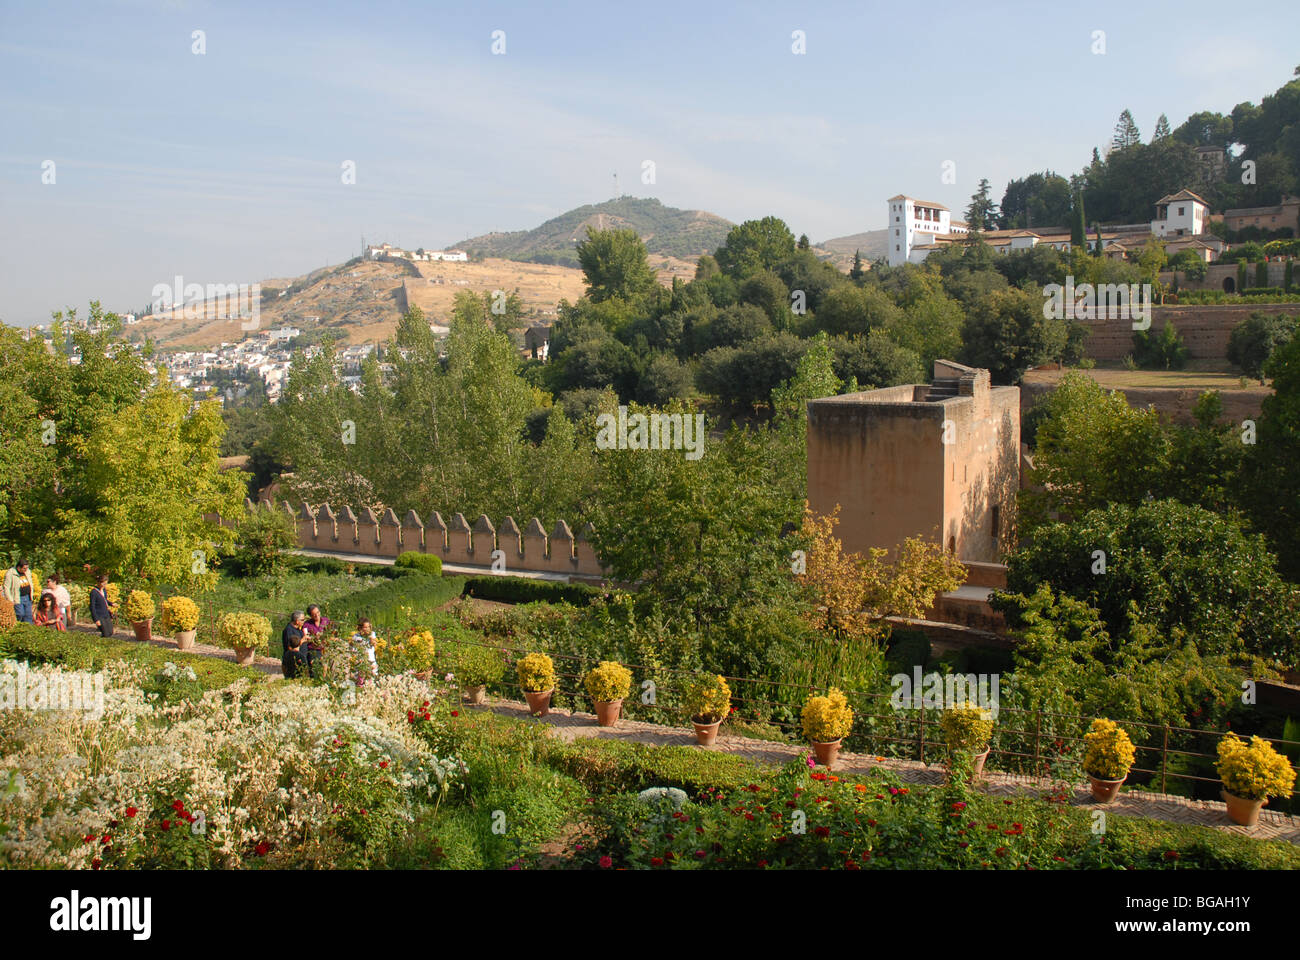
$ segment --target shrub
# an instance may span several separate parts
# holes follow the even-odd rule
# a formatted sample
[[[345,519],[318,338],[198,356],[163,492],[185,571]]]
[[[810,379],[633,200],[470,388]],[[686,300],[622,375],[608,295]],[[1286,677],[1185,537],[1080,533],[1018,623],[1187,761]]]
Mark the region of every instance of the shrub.
[[[439,662],[442,668],[453,675],[455,679],[463,687],[485,686],[500,681],[504,675],[505,665],[499,650],[475,644],[455,644],[444,645],[444,653]]]
[[[84,612],[88,610],[89,596],[89,589],[81,584],[73,583],[65,584],[69,594],[70,605],[70,611],[77,612]]]
[[[577,606],[585,606],[592,598],[604,595],[607,591],[589,585],[503,576],[470,577],[465,583],[464,595],[506,602],[525,603],[536,602],[567,603]]]
[[[375,649],[378,662],[386,673],[423,672],[432,669],[435,656],[435,639],[433,633],[427,629],[411,628],[391,640],[376,638]]]
[[[1278,347],[1289,341],[1294,331],[1296,322],[1295,318],[1260,312],[1253,312],[1250,317],[1235,326],[1230,335],[1226,357],[1251,377],[1259,378],[1268,359]]]
[[[1249,746],[1232,732],[1218,743],[1216,768],[1227,792],[1246,799],[1261,799],[1271,796],[1290,797],[1295,781],[1295,771],[1286,757],[1276,752],[1270,743],[1257,736],[1252,737]]]
[[[1188,350],[1171,320],[1166,322],[1159,334],[1154,336],[1152,330],[1141,330],[1133,333],[1134,355],[1137,365],[1144,369],[1184,369],[1188,358]]]
[[[991,715],[987,710],[974,706],[956,706],[945,709],[940,719],[940,726],[945,741],[951,753],[981,753],[987,747],[992,734],[993,726]]]
[[[435,576],[441,576],[442,568],[442,560],[435,555],[421,553],[414,551],[407,551],[400,554],[394,562],[394,567],[414,569]]]
[[[601,661],[597,666],[589,671],[584,678],[584,685],[590,697],[597,702],[609,702],[625,699],[631,689],[632,677],[631,671],[614,661]]]
[[[553,689],[557,683],[552,659],[544,653],[530,653],[518,661],[516,668],[520,686],[523,690],[531,692],[542,692]]]
[[[130,622],[135,623],[150,620],[155,616],[156,608],[153,599],[148,592],[140,590],[132,590],[123,609],[123,616]]]
[[[194,601],[186,597],[178,595],[164,599],[162,606],[162,625],[164,632],[196,630],[200,617],[200,608]]]
[[[13,604],[4,599],[0,598],[0,632],[4,632],[14,627],[17,622]]]
[[[683,693],[683,702],[691,719],[698,723],[709,724],[722,720],[729,714],[731,691],[724,677],[720,675],[699,674],[687,681]]]
[[[353,622],[362,615],[370,618],[376,629],[394,626],[413,617],[418,618],[433,612],[461,593],[464,580],[458,577],[437,577],[418,571],[408,569],[398,577],[328,601],[327,614],[337,623]],[[390,572],[395,568],[384,568]]]
[[[269,620],[258,614],[243,612],[231,612],[223,615],[218,622],[217,645],[231,649],[237,647],[255,649],[258,653],[265,654],[268,649],[272,628]]]
[[[1093,721],[1088,732],[1084,735],[1085,753],[1083,765],[1086,773],[1100,780],[1119,780],[1126,777],[1135,759],[1135,749],[1127,733],[1109,719],[1099,718]]]
[[[235,572],[253,576],[282,574],[290,563],[288,552],[297,545],[296,522],[281,511],[259,509],[245,513],[236,523],[236,534],[239,545],[232,563]]]
[[[805,703],[801,715],[803,732],[810,740],[823,743],[839,740],[848,735],[851,729],[854,715],[845,696],[839,689],[832,687],[826,696],[814,696]]]

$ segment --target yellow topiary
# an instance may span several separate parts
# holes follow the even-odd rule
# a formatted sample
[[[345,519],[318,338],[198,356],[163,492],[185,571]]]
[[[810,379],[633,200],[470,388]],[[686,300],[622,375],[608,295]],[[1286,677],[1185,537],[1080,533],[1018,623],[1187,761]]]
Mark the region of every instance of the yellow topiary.
[[[199,605],[189,598],[177,595],[164,600],[162,604],[162,620],[163,630],[168,632],[175,631],[184,632],[196,629],[201,615]]]
[[[704,674],[689,680],[684,688],[683,701],[690,717],[695,723],[710,724],[722,720],[729,714],[731,691],[724,677]]]
[[[982,753],[988,745],[992,734],[993,724],[989,711],[972,705],[950,707],[944,711],[940,719],[941,729],[949,750],[953,752],[969,752],[975,754]]]
[[[109,602],[113,607],[115,615],[120,609],[120,586],[114,582],[110,582],[105,584],[105,594]]]
[[[854,714],[852,709],[848,706],[846,696],[837,688],[831,687],[826,696],[815,696],[809,699],[803,707],[801,715],[803,732],[810,740],[823,743],[837,741],[848,735],[851,730]]]
[[[270,621],[259,614],[243,612],[231,612],[223,615],[218,622],[217,642],[220,646],[232,649],[237,647],[246,649],[252,648],[261,653],[268,651],[272,627]]]
[[[13,604],[0,597],[0,633],[5,632],[15,626],[17,622]]]
[[[128,622],[135,623],[151,620],[155,616],[156,610],[154,602],[151,596],[148,592],[140,590],[132,590],[128,597],[123,613]]]
[[[543,692],[553,689],[557,683],[552,659],[544,653],[530,653],[518,661],[516,668],[521,689],[531,692]]]
[[[1285,798],[1290,797],[1296,778],[1295,771],[1288,759],[1277,752],[1269,742],[1255,735],[1248,745],[1234,734],[1230,733],[1219,742],[1216,768],[1226,790],[1237,797],[1255,800],[1274,796]]]
[[[1084,736],[1085,754],[1083,765],[1086,773],[1097,779],[1111,781],[1125,779],[1134,762],[1136,751],[1127,733],[1109,719],[1099,718],[1093,721],[1088,732]]]
[[[598,702],[610,702],[624,699],[630,691],[632,680],[632,672],[617,662],[601,661],[598,666],[588,671],[584,678],[584,685],[592,700]]]

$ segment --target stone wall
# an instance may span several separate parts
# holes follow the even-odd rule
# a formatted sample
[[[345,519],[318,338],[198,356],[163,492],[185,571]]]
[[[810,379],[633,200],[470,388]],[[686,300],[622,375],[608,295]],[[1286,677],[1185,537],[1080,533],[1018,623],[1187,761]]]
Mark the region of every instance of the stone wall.
[[[1257,311],[1271,314],[1300,315],[1300,302],[1294,303],[1269,304],[1165,305],[1152,307],[1151,332],[1158,333],[1171,319],[1188,349],[1190,359],[1226,360],[1228,339],[1233,328]],[[1087,355],[1101,362],[1116,362],[1133,353],[1133,320],[1116,318],[1078,321],[1090,331],[1084,347]]]
[[[494,550],[502,550],[505,574],[536,572],[562,574],[582,578],[602,578],[606,575],[597,558],[590,538],[595,528],[588,522],[575,535],[565,521],[559,520],[548,536],[538,518],[532,518],[522,532],[512,517],[506,517],[498,528],[483,514],[471,525],[460,512],[446,522],[436,510],[423,520],[411,509],[400,519],[390,507],[380,514],[367,507],[357,514],[348,505],[335,510],[326,503],[315,509],[304,503],[295,509],[285,502],[275,505],[265,499],[260,505],[246,499],[246,509],[280,510],[293,519],[296,527],[297,545],[300,549],[357,556],[394,559],[402,552],[412,551],[438,556],[444,564],[483,568],[486,573],[492,568]]]

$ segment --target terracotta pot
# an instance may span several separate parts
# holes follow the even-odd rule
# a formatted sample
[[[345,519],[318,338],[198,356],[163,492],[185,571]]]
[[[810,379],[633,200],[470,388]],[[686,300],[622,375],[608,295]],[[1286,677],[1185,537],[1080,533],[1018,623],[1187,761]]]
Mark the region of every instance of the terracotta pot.
[[[427,682],[432,677],[432,669],[414,672],[414,676],[419,680]]]
[[[692,722],[699,745],[708,746],[713,745],[716,740],[722,720],[720,719],[711,723],[702,723],[692,717]]]
[[[137,641],[146,642],[152,640],[152,622],[153,618],[142,621],[133,621],[131,625]]]
[[[1241,825],[1251,827],[1257,825],[1261,808],[1267,804],[1267,798],[1253,799],[1239,797],[1223,789],[1221,795],[1226,805],[1229,818]]]
[[[550,701],[554,692],[554,687],[549,690],[537,692],[524,690],[524,694],[527,700],[531,714],[538,717],[545,717],[549,712]]]
[[[991,745],[981,753],[972,755],[971,758],[971,777],[972,781],[978,780],[982,778],[986,761],[991,752]],[[948,764],[948,768],[950,772],[952,768],[951,759]]]
[[[603,727],[611,727],[617,724],[620,716],[623,698],[611,701],[594,701],[595,712],[597,719],[597,725]]]
[[[842,738],[829,742],[811,741],[818,764],[830,769],[834,767],[842,742]]]
[[[1099,803],[1110,803],[1117,797],[1121,785],[1125,782],[1127,775],[1117,780],[1106,780],[1087,774],[1090,784],[1092,797]]]
[[[185,631],[178,631],[175,636],[177,646],[179,650],[188,650],[193,648],[196,636],[196,630],[187,630]]]
[[[235,662],[239,665],[251,665],[255,662],[256,652],[256,648],[252,647],[246,647],[234,646]]]
[[[485,692],[485,685],[464,686],[463,691],[464,699],[471,704],[482,704],[486,701]]]

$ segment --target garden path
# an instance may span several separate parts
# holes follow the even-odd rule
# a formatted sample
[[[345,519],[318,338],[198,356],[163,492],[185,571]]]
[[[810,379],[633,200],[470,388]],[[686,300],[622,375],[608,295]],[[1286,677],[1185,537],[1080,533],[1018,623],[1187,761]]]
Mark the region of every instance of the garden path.
[[[1123,790],[1115,801],[1104,805],[1095,803],[1086,784],[1066,785],[1066,793],[1072,805],[1105,811],[1109,815],[1140,817],[1178,824],[1190,824],[1261,839],[1271,839],[1300,844],[1300,818],[1264,809],[1257,826],[1249,829],[1229,821],[1224,803],[1151,792]],[[712,747],[699,747],[692,729],[665,726],[622,718],[614,728],[597,727],[592,714],[554,708],[547,716],[534,721],[550,725],[551,734],[569,742],[584,738],[609,739],[663,746],[686,746],[738,755],[756,762],[779,765],[809,752],[805,745],[720,735]],[[942,783],[947,775],[944,765],[842,752],[834,769],[838,773],[864,774],[873,768],[890,770],[907,782],[931,785]],[[993,795],[1040,794],[1051,790],[1054,784],[1046,779],[989,770],[983,781],[984,790]],[[492,700],[478,708],[522,719],[529,717],[527,704],[503,700]]]

